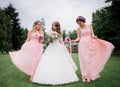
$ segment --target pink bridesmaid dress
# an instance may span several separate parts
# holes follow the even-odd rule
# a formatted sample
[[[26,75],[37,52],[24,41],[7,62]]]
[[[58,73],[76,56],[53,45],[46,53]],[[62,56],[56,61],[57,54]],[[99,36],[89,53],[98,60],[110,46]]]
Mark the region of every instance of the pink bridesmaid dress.
[[[38,37],[42,34],[40,34],[36,32],[37,33],[32,33],[30,36],[30,41],[24,43],[19,51],[13,52],[9,52],[9,54],[13,63],[22,71],[27,74],[31,76],[33,76],[35,70],[40,59],[42,55],[43,49],[43,45],[44,44],[40,43],[39,42],[40,37]]]
[[[113,49],[114,49],[114,46],[112,45],[113,44],[104,40],[98,39],[94,39],[92,36],[92,32],[89,26],[85,26],[87,27],[83,29],[79,28],[81,33],[81,38],[79,44],[78,53],[80,62],[80,66],[82,77],[88,79],[94,80],[98,78],[99,77],[100,77],[99,73],[102,71],[105,65],[105,64],[110,57],[111,54]]]

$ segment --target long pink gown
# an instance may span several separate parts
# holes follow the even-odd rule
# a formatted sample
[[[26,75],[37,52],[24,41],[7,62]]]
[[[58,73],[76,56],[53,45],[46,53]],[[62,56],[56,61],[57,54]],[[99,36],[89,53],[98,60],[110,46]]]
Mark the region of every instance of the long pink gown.
[[[40,34],[36,32],[37,33],[32,33],[30,36],[30,41],[24,43],[19,51],[13,52],[9,52],[9,54],[13,63],[22,71],[27,74],[31,76],[35,75],[34,74],[35,69],[36,69],[38,62],[39,62],[42,55],[43,49],[43,44],[41,43],[39,43],[39,36]]]
[[[80,66],[82,77],[93,80],[98,79],[96,78],[100,77],[99,73],[102,71],[105,65],[105,64],[110,57],[111,54],[113,49],[114,49],[114,45],[113,47],[112,43],[108,42],[104,40],[98,39],[94,39],[92,36],[92,32],[89,26],[88,26],[84,29],[79,28],[81,33],[81,38],[79,43],[78,54],[80,62]]]

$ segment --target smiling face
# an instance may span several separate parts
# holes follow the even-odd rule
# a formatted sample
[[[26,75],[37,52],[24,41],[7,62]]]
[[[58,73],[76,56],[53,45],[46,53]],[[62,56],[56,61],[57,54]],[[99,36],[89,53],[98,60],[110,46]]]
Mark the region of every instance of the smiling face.
[[[55,23],[53,23],[52,26],[52,30],[55,31],[56,31],[57,26],[56,28]]]
[[[81,21],[77,21],[77,24],[80,25],[81,25]]]
[[[36,25],[36,29],[39,30],[40,30],[42,26],[41,22],[38,22]]]
[[[34,31],[38,31],[42,29],[42,25],[40,21],[35,21],[33,25],[33,29]]]
[[[80,26],[84,25],[85,23],[81,21],[77,21],[77,24]]]
[[[52,30],[55,31],[59,30],[60,28],[60,23],[58,22],[53,22],[52,25]]]
[[[62,34],[61,33],[60,28],[60,23],[56,21],[57,22],[53,22],[52,25],[52,30],[57,32],[58,33]]]
[[[76,23],[80,26],[84,25],[86,21],[86,19],[84,17],[80,16],[78,16],[76,20]]]

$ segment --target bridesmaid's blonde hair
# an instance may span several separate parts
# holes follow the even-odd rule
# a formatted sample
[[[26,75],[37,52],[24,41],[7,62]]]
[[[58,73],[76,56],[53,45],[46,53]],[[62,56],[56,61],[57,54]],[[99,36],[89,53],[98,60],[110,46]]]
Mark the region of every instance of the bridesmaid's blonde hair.
[[[36,25],[37,25],[42,22],[38,20],[34,22],[33,26],[31,31],[33,31],[31,32],[37,31]],[[41,24],[41,26],[42,26],[42,25]],[[42,29],[41,28],[41,30],[42,30]]]

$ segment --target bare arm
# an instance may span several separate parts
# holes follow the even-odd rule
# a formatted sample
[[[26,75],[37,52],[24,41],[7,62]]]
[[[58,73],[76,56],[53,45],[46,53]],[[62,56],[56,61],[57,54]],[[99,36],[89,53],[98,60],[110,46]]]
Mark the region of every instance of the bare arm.
[[[44,32],[42,31],[43,38],[40,39],[39,42],[42,43],[44,42]]]
[[[59,41],[62,45],[65,45],[63,39],[63,34],[62,34]]]
[[[78,42],[80,39],[80,29],[78,27],[77,32],[77,37],[74,41],[73,39],[72,42]]]
[[[98,37],[96,36],[95,36],[92,26],[93,25],[89,25],[90,28],[92,32],[92,37],[96,39]]]
[[[29,31],[27,37],[26,42],[30,41],[30,37],[31,31]]]
[[[65,45],[62,39],[61,41],[60,39],[60,43],[63,45]]]

